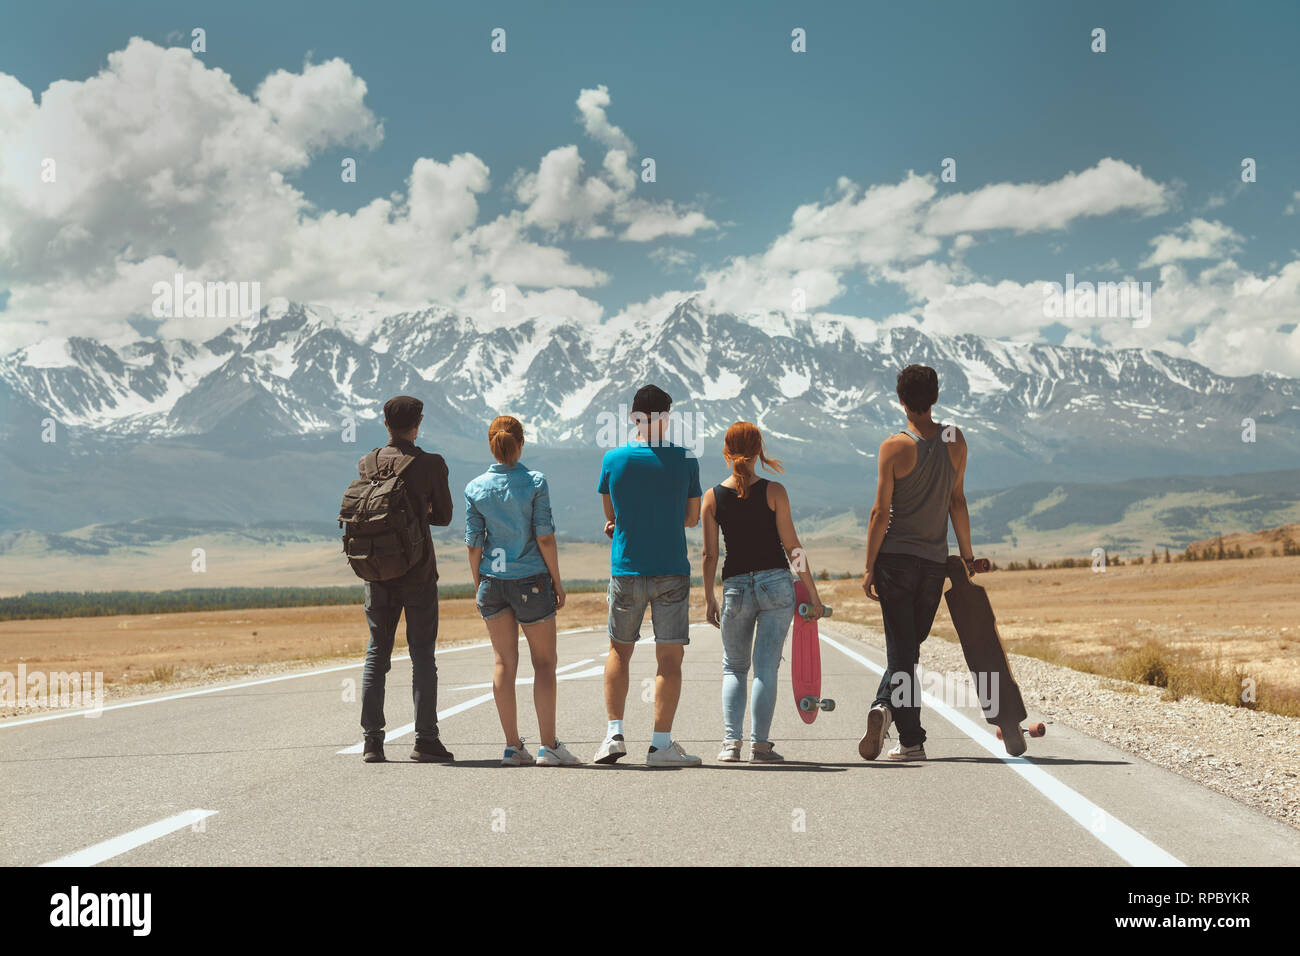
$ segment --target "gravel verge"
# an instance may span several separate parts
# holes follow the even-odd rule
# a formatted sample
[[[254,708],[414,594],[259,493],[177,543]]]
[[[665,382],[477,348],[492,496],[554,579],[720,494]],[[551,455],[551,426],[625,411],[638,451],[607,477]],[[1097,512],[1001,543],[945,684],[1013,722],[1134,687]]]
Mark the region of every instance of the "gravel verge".
[[[1058,722],[1195,781],[1300,830],[1300,719],[1185,697],[1177,701],[1163,699],[1164,690],[1082,672],[1027,656],[1011,654],[1009,658],[1032,721],[1038,715],[1046,723]],[[968,673],[959,644],[933,636],[922,645],[921,667],[950,673]],[[865,626],[836,620],[834,627],[875,647],[884,648],[883,633]]]

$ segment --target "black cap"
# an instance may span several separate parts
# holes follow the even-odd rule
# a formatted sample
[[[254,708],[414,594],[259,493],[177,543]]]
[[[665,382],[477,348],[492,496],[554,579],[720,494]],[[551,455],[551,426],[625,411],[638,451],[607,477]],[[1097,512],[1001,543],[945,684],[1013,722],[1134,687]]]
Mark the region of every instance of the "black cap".
[[[633,401],[632,412],[649,415],[669,412],[673,399],[664,391],[653,384],[642,386],[636,393]]]
[[[419,399],[409,396],[401,395],[389,399],[384,406],[384,421],[387,426],[397,431],[405,431],[418,425],[422,417],[423,403]]]

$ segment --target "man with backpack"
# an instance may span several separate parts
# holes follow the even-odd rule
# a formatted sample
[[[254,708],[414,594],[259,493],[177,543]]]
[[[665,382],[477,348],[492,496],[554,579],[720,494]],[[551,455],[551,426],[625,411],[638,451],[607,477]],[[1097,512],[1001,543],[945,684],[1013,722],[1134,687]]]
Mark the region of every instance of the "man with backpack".
[[[437,567],[429,526],[449,526],[453,512],[444,457],[423,451],[414,444],[422,419],[422,402],[414,397],[396,396],[384,404],[384,419],[391,441],[363,457],[358,464],[359,478],[348,488],[340,513],[345,553],[355,572],[365,580],[365,613],[370,632],[362,680],[362,721],[365,762],[383,762],[385,677],[390,668],[398,620],[405,610],[407,639],[411,660],[416,737],[410,759],[423,762],[450,762],[453,758],[440,741],[437,723],[437,673],[434,654],[438,625]]]

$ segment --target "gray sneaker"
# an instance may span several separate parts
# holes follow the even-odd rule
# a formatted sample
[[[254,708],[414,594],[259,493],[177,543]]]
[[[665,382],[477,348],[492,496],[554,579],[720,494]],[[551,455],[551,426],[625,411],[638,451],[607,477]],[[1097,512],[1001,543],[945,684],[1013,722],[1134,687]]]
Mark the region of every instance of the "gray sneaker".
[[[510,767],[527,766],[532,765],[536,762],[524,744],[521,737],[521,746],[517,748],[507,745],[500,765]]]
[[[727,739],[723,741],[722,748],[718,755],[717,759],[722,762],[739,762],[741,759],[740,753],[741,749],[741,740]]]
[[[771,742],[761,741],[751,742],[750,757],[750,762],[780,762],[784,761],[784,757],[775,751]]]
[[[888,759],[894,761],[923,761],[927,759],[923,744],[914,745],[909,747],[904,747],[900,744],[892,749],[888,752]]]
[[[700,757],[687,754],[679,744],[674,741],[667,748],[659,749],[652,749],[647,753],[646,765],[653,767],[666,767],[673,766],[677,767],[698,766],[703,763]]]
[[[861,757],[866,760],[874,760],[879,756],[889,727],[892,721],[892,714],[888,707],[883,704],[874,704],[869,712],[866,732],[860,741],[858,749]]]

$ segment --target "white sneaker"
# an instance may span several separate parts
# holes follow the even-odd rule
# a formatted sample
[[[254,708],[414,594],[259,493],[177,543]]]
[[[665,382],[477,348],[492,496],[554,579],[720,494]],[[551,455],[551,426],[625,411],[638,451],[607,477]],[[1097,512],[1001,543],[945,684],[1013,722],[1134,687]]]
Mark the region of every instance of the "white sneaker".
[[[627,754],[625,742],[621,734],[607,737],[598,750],[593,761],[598,764],[613,764]]]
[[[543,747],[538,751],[537,766],[571,766],[580,765],[584,762],[569,751],[562,742],[557,741],[554,748]]]
[[[920,744],[908,747],[904,747],[900,744],[888,752],[888,759],[895,761],[923,761],[927,759],[923,744]]]
[[[652,748],[648,753],[646,759],[646,765],[659,767],[668,766],[698,766],[702,764],[701,757],[686,754],[680,744],[674,741],[666,748],[656,750]]]
[[[536,762],[525,746],[521,737],[521,747],[517,749],[509,745],[505,749],[503,757],[501,761],[501,766],[515,767],[532,765]]]
[[[722,748],[717,758],[720,762],[739,762],[741,759],[741,741],[737,739],[726,739],[723,743]]]

